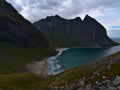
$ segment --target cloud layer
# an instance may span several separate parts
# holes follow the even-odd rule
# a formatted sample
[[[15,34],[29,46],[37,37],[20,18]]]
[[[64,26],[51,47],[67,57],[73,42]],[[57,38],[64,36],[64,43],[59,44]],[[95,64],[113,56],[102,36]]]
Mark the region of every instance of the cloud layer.
[[[6,0],[10,3],[17,9],[20,14],[21,14],[27,19],[32,22],[38,21],[39,19],[44,18],[47,16],[55,15],[57,14],[65,18],[74,18],[78,16],[84,18],[85,15],[88,14],[93,17],[95,18],[104,25],[105,25],[105,27],[109,28],[113,26],[119,26],[120,24],[120,0]]]

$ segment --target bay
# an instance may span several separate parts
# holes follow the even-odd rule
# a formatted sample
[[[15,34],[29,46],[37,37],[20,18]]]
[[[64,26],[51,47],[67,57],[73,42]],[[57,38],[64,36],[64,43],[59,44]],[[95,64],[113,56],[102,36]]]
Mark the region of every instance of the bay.
[[[49,58],[48,63],[49,70],[49,74],[57,74],[63,71],[76,67],[88,64],[97,60],[99,60],[104,57],[112,54],[116,52],[120,51],[120,45],[118,46],[116,46],[104,48],[72,48],[66,49],[60,52],[61,53],[57,55]],[[118,42],[120,42],[120,38],[114,38],[112,39]]]

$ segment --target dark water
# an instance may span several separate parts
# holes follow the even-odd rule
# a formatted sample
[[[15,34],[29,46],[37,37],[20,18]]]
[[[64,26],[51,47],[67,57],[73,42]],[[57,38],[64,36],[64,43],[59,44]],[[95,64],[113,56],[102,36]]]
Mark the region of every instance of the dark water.
[[[112,46],[114,47],[104,48],[72,48],[62,51],[64,52],[59,53],[59,55],[52,57],[52,60],[51,57],[49,61],[50,71],[49,69],[50,74],[56,74],[65,70],[75,67],[85,65],[92,62],[100,59],[104,57],[114,53],[120,51],[120,46]],[[120,41],[120,39],[115,39],[113,40]]]

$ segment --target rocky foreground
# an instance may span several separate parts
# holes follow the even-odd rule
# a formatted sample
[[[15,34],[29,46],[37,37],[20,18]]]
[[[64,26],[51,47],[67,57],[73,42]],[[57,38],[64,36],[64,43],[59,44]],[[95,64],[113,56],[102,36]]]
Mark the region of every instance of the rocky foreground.
[[[94,84],[89,83],[89,79],[84,77],[85,78],[78,79],[73,81],[71,85],[67,85],[67,84],[64,86],[54,87],[51,89],[56,90],[120,90],[120,76],[117,75],[113,80],[106,79],[108,78],[104,76],[102,77],[103,81],[102,82],[98,82],[98,81]]]

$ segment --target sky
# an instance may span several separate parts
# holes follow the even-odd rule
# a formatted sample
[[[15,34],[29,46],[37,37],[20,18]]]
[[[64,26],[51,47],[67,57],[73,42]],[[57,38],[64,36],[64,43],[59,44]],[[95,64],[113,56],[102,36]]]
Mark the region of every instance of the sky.
[[[31,22],[33,22],[32,23],[37,21],[48,16],[60,15],[62,17],[68,19],[72,19],[76,17],[81,17],[83,20],[86,14],[87,14],[93,17],[94,18],[103,25],[107,28],[108,31],[113,30],[117,31],[117,33],[119,29],[120,31],[120,0],[5,0],[10,3],[11,3],[16,10],[25,18]]]

